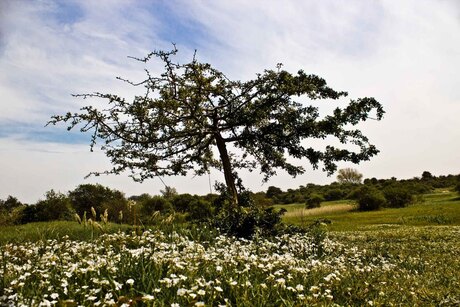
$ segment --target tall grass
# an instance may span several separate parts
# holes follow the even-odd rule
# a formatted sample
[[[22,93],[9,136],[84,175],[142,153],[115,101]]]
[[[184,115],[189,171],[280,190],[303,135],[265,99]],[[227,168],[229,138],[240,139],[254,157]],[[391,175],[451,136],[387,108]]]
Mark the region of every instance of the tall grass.
[[[374,225],[384,225],[388,224],[397,225],[425,226],[436,225],[460,225],[460,199],[456,193],[444,191],[423,196],[418,202],[405,208],[385,208],[377,211],[367,212],[360,212],[353,209],[351,203],[329,202],[322,203],[320,208],[305,210],[301,205],[290,205],[278,206],[278,208],[286,208],[287,210],[283,218],[284,222],[299,225],[307,225],[312,223],[319,219],[327,219],[331,221],[330,230],[336,231],[365,230],[374,227]]]

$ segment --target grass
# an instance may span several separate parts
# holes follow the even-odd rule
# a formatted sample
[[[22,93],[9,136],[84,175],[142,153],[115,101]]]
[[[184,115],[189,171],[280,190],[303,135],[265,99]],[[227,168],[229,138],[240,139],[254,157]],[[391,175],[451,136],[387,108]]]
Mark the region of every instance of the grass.
[[[299,225],[308,225],[319,219],[327,219],[331,221],[330,230],[335,231],[345,231],[368,230],[380,227],[388,227],[388,225],[399,226],[424,226],[447,225],[460,225],[460,199],[457,193],[445,191],[438,191],[438,192],[426,195],[418,202],[405,208],[385,208],[381,210],[369,212],[362,212],[356,211],[354,206],[348,201],[325,202],[318,208],[305,210],[305,206],[300,204],[286,205],[278,205],[277,208],[285,208],[287,212],[284,217],[284,222]]]
[[[94,229],[90,226],[85,227],[75,222],[65,221],[55,221],[51,222],[39,222],[13,226],[0,226],[0,245],[8,243],[13,243],[34,242],[42,240],[58,240],[66,236],[71,240],[80,240],[87,241],[103,233],[98,229]],[[104,226],[104,232],[109,233],[113,233],[119,231],[127,231],[132,228],[131,226],[111,223]]]
[[[141,233],[131,233],[132,227],[113,224],[107,225],[106,234],[95,233],[74,222],[37,223],[12,227],[0,227],[0,305],[35,306],[111,306],[234,306],[458,306],[460,302],[460,200],[456,193],[440,192],[424,196],[423,201],[405,208],[380,210],[375,212],[356,212],[350,202],[325,202],[321,208],[309,210],[305,214],[303,204],[279,206],[287,209],[285,221],[299,224],[327,218],[333,222],[328,226],[321,225],[308,234],[278,236],[270,239],[257,237],[252,240],[240,240],[223,236],[205,227],[195,228],[170,227],[169,231],[154,229]]]

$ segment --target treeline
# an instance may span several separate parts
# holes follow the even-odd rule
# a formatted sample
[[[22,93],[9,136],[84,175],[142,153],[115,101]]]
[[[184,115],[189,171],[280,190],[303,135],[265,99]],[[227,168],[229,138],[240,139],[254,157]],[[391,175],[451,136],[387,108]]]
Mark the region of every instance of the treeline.
[[[347,199],[352,200],[356,200],[362,210],[370,210],[377,209],[381,207],[404,207],[414,201],[417,195],[428,193],[438,188],[455,188],[460,194],[460,175],[434,176],[426,170],[421,177],[399,180],[394,177],[387,179],[368,178],[362,182],[349,183],[351,182],[334,182],[328,185],[322,185],[308,184],[297,189],[289,189],[283,192],[279,187],[270,186],[265,194],[274,204],[281,204],[304,203],[310,208],[317,207],[323,201],[331,201]]]
[[[11,225],[42,221],[83,219],[87,216],[100,220],[105,214],[111,222],[135,224],[153,224],[159,216],[173,216],[176,222],[202,221],[219,218],[219,214],[224,215],[222,223],[227,223],[232,218],[227,211],[220,210],[227,205],[227,200],[223,194],[194,195],[188,194],[178,194],[174,188],[167,187],[158,195],[143,194],[127,198],[122,192],[97,184],[83,184],[65,194],[51,190],[45,193],[45,197],[34,204],[23,204],[17,198],[10,196],[4,200],[0,200],[0,225]],[[264,192],[253,193],[249,191],[243,191],[240,195],[240,204],[254,208],[267,219],[278,218],[269,209],[275,204],[305,203],[308,208],[316,207],[323,201],[330,201],[346,199],[356,200],[362,210],[370,210],[377,209],[383,206],[394,207],[403,207],[412,202],[417,195],[428,193],[437,188],[450,188],[455,187],[460,193],[460,175],[434,176],[429,172],[425,171],[421,177],[406,180],[366,178],[363,183],[335,182],[328,185],[321,185],[309,184],[285,191],[277,187],[271,186]]]
[[[120,191],[97,184],[83,184],[65,194],[52,190],[45,193],[45,197],[34,204],[23,204],[15,196],[10,196],[5,200],[0,200],[0,225],[12,225],[43,221],[84,219],[96,216],[96,220],[101,220],[104,214],[109,217],[109,221],[120,223],[150,223],[153,215],[159,214],[183,213],[182,220],[197,219],[207,217],[211,214],[211,205],[217,195],[200,196],[187,194],[178,194],[174,188],[166,188],[161,195],[154,196],[147,194],[136,196],[127,197]]]

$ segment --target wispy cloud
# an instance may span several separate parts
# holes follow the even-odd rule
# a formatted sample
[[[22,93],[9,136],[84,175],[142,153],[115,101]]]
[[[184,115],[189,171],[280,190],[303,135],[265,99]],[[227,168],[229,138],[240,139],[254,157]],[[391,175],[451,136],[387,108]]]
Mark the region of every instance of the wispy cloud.
[[[1,184],[0,198],[15,191],[28,190],[38,178],[29,174],[41,174],[40,184],[27,197],[37,197],[37,190],[43,193],[47,181],[59,190],[59,180],[77,185],[84,175],[81,165],[96,167],[104,160],[100,153],[89,156],[85,135],[67,132],[63,126],[42,128],[52,115],[77,110],[81,106],[99,102],[76,99],[69,94],[99,91],[132,96],[137,90],[114,79],[117,75],[136,80],[142,80],[144,64],[127,59],[128,55],[142,57],[153,49],[170,49],[171,42],[178,43],[181,59],[190,59],[194,49],[198,49],[198,59],[211,63],[234,79],[249,79],[266,68],[274,68],[278,62],[284,63],[284,68],[293,72],[299,69],[322,76],[335,88],[349,91],[351,97],[374,96],[385,105],[387,113],[384,121],[364,125],[366,133],[382,152],[377,158],[359,167],[366,177],[411,177],[427,169],[436,174],[456,173],[460,167],[460,131],[457,127],[460,110],[460,92],[457,84],[460,77],[460,4],[457,0],[357,1],[226,1],[177,0],[167,1],[104,0],[92,1],[71,0],[11,1],[0,1],[0,123],[1,159],[6,162],[1,166],[8,174],[4,177],[15,182],[28,180],[24,187]],[[285,188],[312,182],[331,181],[317,171],[293,180],[282,174],[269,183]],[[258,180],[252,175],[245,177],[249,186],[257,190],[261,188]],[[135,191],[128,179],[101,179],[102,183],[118,180]],[[16,173],[11,169],[13,164],[28,165]],[[65,177],[59,169],[74,172],[74,176]],[[208,192],[207,181],[203,188],[195,187],[195,191]],[[78,155],[69,154],[75,146],[82,150]],[[183,182],[171,177],[171,184]],[[29,150],[29,162],[23,163]],[[327,102],[320,105],[327,111]]]

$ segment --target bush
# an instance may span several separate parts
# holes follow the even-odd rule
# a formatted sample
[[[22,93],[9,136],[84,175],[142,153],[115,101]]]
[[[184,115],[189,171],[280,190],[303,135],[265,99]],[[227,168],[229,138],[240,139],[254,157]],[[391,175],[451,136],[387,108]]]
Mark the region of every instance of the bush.
[[[161,196],[152,196],[154,197],[147,198],[140,202],[139,204],[140,208],[140,212],[144,217],[148,219],[157,211],[163,214],[172,213],[173,209],[171,202],[165,198]]]
[[[188,211],[191,203],[197,198],[195,197],[190,194],[180,194],[175,196],[174,196],[172,200],[172,204],[175,210],[183,213]]]
[[[62,220],[73,220],[75,212],[68,197],[61,193],[51,190],[48,192],[46,192],[44,200],[40,200],[34,205],[30,205],[25,207],[22,213],[22,223],[45,221]]]
[[[190,221],[203,221],[208,219],[212,217],[213,212],[212,208],[211,203],[208,202],[202,199],[193,199],[189,204],[188,209],[187,220]]]
[[[286,210],[275,211],[273,207],[265,207],[257,205],[251,200],[251,193],[244,191],[239,194],[239,205],[235,205],[231,202],[231,198],[224,186],[216,187],[222,192],[216,200],[214,204],[215,208],[215,212],[210,222],[212,226],[219,228],[221,232],[238,237],[251,238],[256,232],[265,235],[275,235],[281,227],[281,217]]]
[[[75,190],[69,192],[69,197],[73,207],[80,216],[83,216],[84,212],[90,214],[92,208],[94,208],[98,214],[102,213],[106,208],[117,207],[117,208],[108,213],[112,216],[117,216],[119,211],[114,211],[120,208],[126,208],[123,212],[124,216],[128,215],[127,205],[128,203],[123,193],[117,190],[113,190],[98,184],[83,184],[78,186]]]
[[[320,207],[321,202],[325,201],[323,196],[319,194],[313,193],[307,198],[306,203],[306,207],[309,209],[316,208]]]
[[[414,201],[414,197],[412,193],[407,189],[398,186],[394,187],[390,186],[390,187],[385,188],[383,192],[386,200],[386,206],[388,207],[395,208],[399,208],[406,207],[411,203]]]
[[[357,192],[358,198],[358,209],[361,211],[367,211],[378,210],[386,204],[386,200],[382,192],[374,188],[366,186],[362,188]]]
[[[331,190],[327,190],[324,195],[325,200],[330,201],[340,200],[344,198],[346,196],[346,192],[340,189],[329,189]]]

